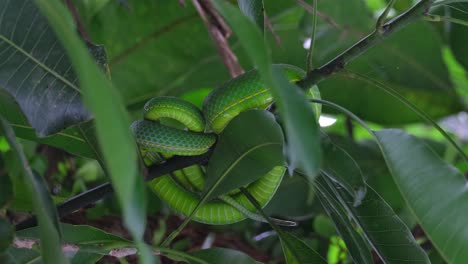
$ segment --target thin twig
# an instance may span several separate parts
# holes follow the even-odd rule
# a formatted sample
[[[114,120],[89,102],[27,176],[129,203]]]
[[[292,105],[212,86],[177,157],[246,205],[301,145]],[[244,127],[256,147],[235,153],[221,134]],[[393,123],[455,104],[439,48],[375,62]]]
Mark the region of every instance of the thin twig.
[[[313,52],[315,44],[315,40],[317,24],[317,14],[318,10],[317,5],[318,0],[313,0],[313,11],[314,9],[313,16],[312,29],[310,41],[310,46],[308,50],[307,55],[306,70],[307,72],[311,70],[313,66],[313,60],[312,62],[313,56]]]
[[[308,72],[305,78],[298,83],[301,87],[305,88],[310,87],[329,77],[333,74],[344,69],[347,64],[355,59],[368,50],[405,26],[418,19],[425,14],[426,14],[431,5],[436,0],[420,0],[417,4],[402,14],[383,25],[381,30],[375,30],[342,53],[321,67]]]
[[[238,76],[244,72],[238,61],[237,57],[231,49],[227,40],[227,39],[231,34],[231,30],[224,21],[222,17],[217,13],[216,9],[212,6],[210,2],[205,0],[191,0],[196,9],[199,15],[202,19],[210,35],[224,64],[232,77]]]
[[[317,11],[317,16],[321,18],[326,22],[334,27],[338,29],[344,29],[330,17],[323,13]],[[315,11],[313,7],[307,3],[302,0],[296,0],[296,2],[300,5],[307,11],[310,13],[315,13]]]
[[[468,21],[451,17],[428,14],[429,15],[424,16],[424,18],[426,21],[435,22],[448,22],[452,23],[457,24],[468,27]]]
[[[379,31],[384,30],[384,25],[389,13],[393,6],[395,2],[395,0],[391,0],[388,4],[384,11],[382,13],[377,20],[376,25],[376,30]]]

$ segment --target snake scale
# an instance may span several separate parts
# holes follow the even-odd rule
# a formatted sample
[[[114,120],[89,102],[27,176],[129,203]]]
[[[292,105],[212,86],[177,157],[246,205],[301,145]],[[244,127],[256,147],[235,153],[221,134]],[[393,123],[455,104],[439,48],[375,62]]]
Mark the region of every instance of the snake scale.
[[[226,82],[211,92],[205,99],[203,105],[203,112],[189,102],[173,97],[154,97],[144,105],[144,120],[136,120],[131,127],[146,164],[159,163],[175,155],[187,156],[200,155],[207,152],[216,142],[216,134],[220,134],[232,119],[244,111],[252,109],[265,109],[273,103],[273,98],[268,88],[261,79],[260,75],[257,70],[251,70]],[[204,167],[194,165],[153,180],[149,184],[152,190],[175,211],[184,215],[189,215],[200,201],[200,193],[204,186]],[[209,224],[228,224],[238,222],[247,218],[260,221],[264,219],[255,213],[255,208],[243,194],[237,191],[232,191],[202,205],[195,214],[193,220]],[[270,201],[280,184],[285,172],[284,166],[277,166],[261,178],[245,187],[259,203],[262,208]],[[306,74],[301,69],[290,65],[279,64],[273,66],[279,68],[291,82],[300,80]],[[276,219],[277,224],[294,225],[292,222]]]

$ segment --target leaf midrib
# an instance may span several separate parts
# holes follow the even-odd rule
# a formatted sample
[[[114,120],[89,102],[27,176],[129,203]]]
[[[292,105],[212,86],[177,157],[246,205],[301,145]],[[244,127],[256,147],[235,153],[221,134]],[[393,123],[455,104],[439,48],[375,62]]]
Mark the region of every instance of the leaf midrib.
[[[237,158],[231,164],[222,174],[215,182],[211,187],[206,193],[206,197],[209,197],[211,194],[222,181],[233,169],[240,161],[244,159],[244,157],[256,150],[262,147],[270,146],[271,145],[281,145],[281,142],[267,142],[269,143],[265,143],[257,145],[247,150]]]
[[[0,40],[4,41],[15,49],[22,53],[22,54],[45,70],[70,87],[80,93],[81,93],[80,89],[74,85],[69,81],[53,70],[48,67],[44,64],[32,56],[26,51],[8,39],[3,35],[0,35]]]

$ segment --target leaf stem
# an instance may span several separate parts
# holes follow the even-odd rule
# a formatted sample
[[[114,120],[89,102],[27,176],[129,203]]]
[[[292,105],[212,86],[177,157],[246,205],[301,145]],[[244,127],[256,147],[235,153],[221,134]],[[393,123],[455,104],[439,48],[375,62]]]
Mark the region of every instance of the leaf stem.
[[[343,70],[346,65],[377,44],[402,28],[424,15],[434,2],[436,0],[420,0],[417,4],[405,12],[381,26],[381,30],[375,30],[360,40],[355,44],[339,55],[319,68],[307,72],[306,77],[298,83],[302,88],[307,88],[312,86],[329,77],[336,72]]]
[[[308,50],[307,57],[306,71],[308,72],[312,69],[313,65],[313,60],[312,62],[313,57],[313,53],[315,44],[315,40],[317,23],[317,14],[318,10],[317,5],[317,0],[313,0],[313,14],[312,29],[310,41],[310,46]]]
[[[457,24],[468,27],[468,21],[451,17],[446,16],[442,16],[436,15],[428,14],[424,16],[424,18],[426,21],[435,22],[450,22],[456,24]]]

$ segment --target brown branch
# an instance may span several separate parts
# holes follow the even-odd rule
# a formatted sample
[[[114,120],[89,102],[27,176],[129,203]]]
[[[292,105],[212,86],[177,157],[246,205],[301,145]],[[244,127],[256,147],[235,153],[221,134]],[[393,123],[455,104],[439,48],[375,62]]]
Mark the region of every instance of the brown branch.
[[[238,61],[237,57],[231,49],[227,40],[227,38],[231,35],[231,31],[227,24],[225,23],[223,19],[209,1],[203,0],[191,0],[196,9],[199,15],[202,19],[210,35],[224,64],[232,77],[238,76],[244,72]]]
[[[338,29],[343,29],[341,25],[340,25],[336,22],[332,18],[321,12],[317,11],[317,13],[318,17],[319,17],[329,24]],[[315,12],[314,11],[313,7],[304,1],[302,0],[296,0],[296,2],[304,8],[307,12],[311,13]]]
[[[78,11],[72,0],[65,0],[66,5],[70,12],[71,12],[73,19],[74,20],[78,31],[81,37],[87,42],[92,42],[90,36],[86,30],[83,22],[82,21]]]

